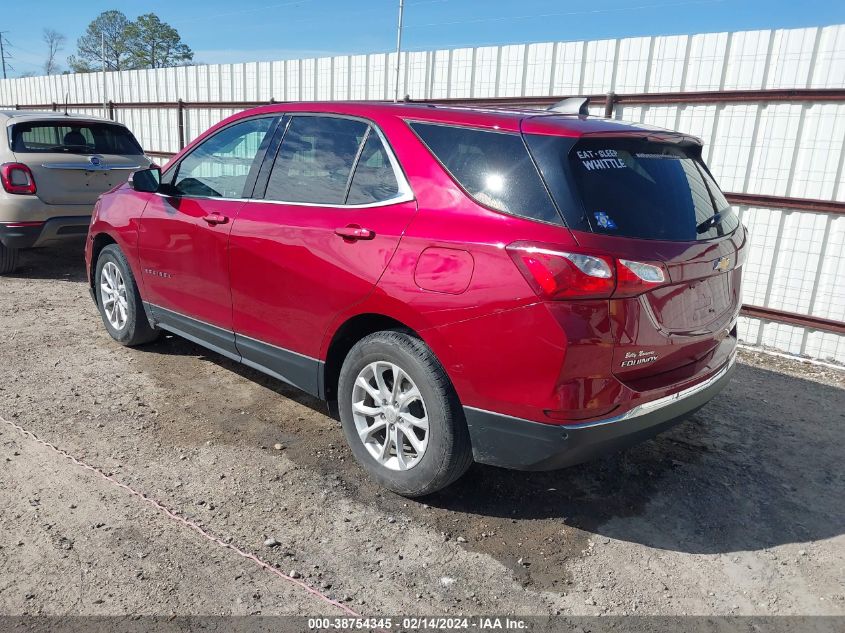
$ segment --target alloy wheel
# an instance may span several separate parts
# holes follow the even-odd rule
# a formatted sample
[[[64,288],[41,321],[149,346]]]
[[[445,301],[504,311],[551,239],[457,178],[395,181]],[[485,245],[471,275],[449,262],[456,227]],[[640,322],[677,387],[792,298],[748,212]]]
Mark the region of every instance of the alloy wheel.
[[[358,435],[370,455],[381,465],[391,470],[407,470],[417,465],[425,454],[429,438],[429,425],[426,407],[420,391],[408,374],[397,365],[386,361],[378,361],[369,364],[361,370],[355,381],[352,394],[352,413]]]
[[[126,294],[126,286],[122,275],[119,269],[113,262],[109,261],[102,268],[100,279],[100,289],[104,313],[109,324],[117,330],[122,330],[128,321],[128,306]]]

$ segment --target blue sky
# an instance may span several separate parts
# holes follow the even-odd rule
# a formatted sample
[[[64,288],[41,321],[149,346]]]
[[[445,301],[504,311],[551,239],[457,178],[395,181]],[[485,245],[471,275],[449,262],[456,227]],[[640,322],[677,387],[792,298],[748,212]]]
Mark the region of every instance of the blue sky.
[[[40,38],[44,27],[60,31],[68,40],[60,61],[75,51],[76,40],[99,12],[117,7],[133,19],[140,12],[154,12],[178,29],[185,42],[194,49],[196,62],[215,63],[280,59],[307,56],[385,51],[394,49],[398,0],[361,0],[357,2],[334,0],[144,0],[133,3],[100,1],[38,0],[4,3],[2,28],[11,46],[13,75],[39,71],[47,48]],[[845,3],[841,0],[610,0],[576,2],[561,0],[406,0],[404,47],[410,50],[537,41],[558,41],[647,35],[827,25],[845,22]]]

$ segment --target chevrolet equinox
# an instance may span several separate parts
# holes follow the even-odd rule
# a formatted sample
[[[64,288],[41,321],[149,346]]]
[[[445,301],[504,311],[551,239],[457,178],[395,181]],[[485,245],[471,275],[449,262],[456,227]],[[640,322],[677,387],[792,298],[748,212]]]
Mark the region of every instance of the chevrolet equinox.
[[[746,232],[703,162],[700,139],[655,128],[554,111],[485,109],[411,104],[333,103],[273,104],[236,114],[203,133],[165,167],[137,171],[128,183],[102,196],[95,208],[85,249],[91,291],[110,336],[128,347],[151,341],[165,329],[327,400],[357,461],[379,484],[408,497],[442,489],[462,475],[473,461],[527,471],[565,467],[646,438],[693,414],[724,387],[733,369]]]

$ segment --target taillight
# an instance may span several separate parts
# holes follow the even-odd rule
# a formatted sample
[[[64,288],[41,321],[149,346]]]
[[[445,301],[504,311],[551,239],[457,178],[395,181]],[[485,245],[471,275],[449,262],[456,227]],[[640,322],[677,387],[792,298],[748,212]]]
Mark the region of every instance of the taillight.
[[[0,180],[6,192],[14,194],[36,194],[36,189],[35,181],[31,171],[28,166],[20,163],[5,163],[0,166]]]
[[[598,256],[553,249],[519,242],[507,247],[508,252],[529,283],[539,295],[547,299],[592,298],[610,297],[615,287],[612,259]]]
[[[613,297],[622,297],[635,296],[665,283],[668,277],[662,264],[641,262],[622,259],[617,259],[616,271],[617,275],[617,284]]]
[[[537,294],[542,298],[555,300],[621,297],[635,296],[667,282],[668,277],[662,264],[618,259],[608,255],[592,253],[581,253],[570,250],[557,249],[549,246],[516,241],[507,247],[507,252]]]

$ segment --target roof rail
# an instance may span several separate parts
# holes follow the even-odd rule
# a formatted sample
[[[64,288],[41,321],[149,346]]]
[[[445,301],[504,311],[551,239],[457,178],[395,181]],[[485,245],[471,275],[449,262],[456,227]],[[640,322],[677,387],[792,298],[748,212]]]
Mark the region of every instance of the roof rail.
[[[588,108],[589,98],[585,97],[571,97],[562,100],[548,107],[547,110],[563,114],[573,114],[588,116],[589,112]]]

